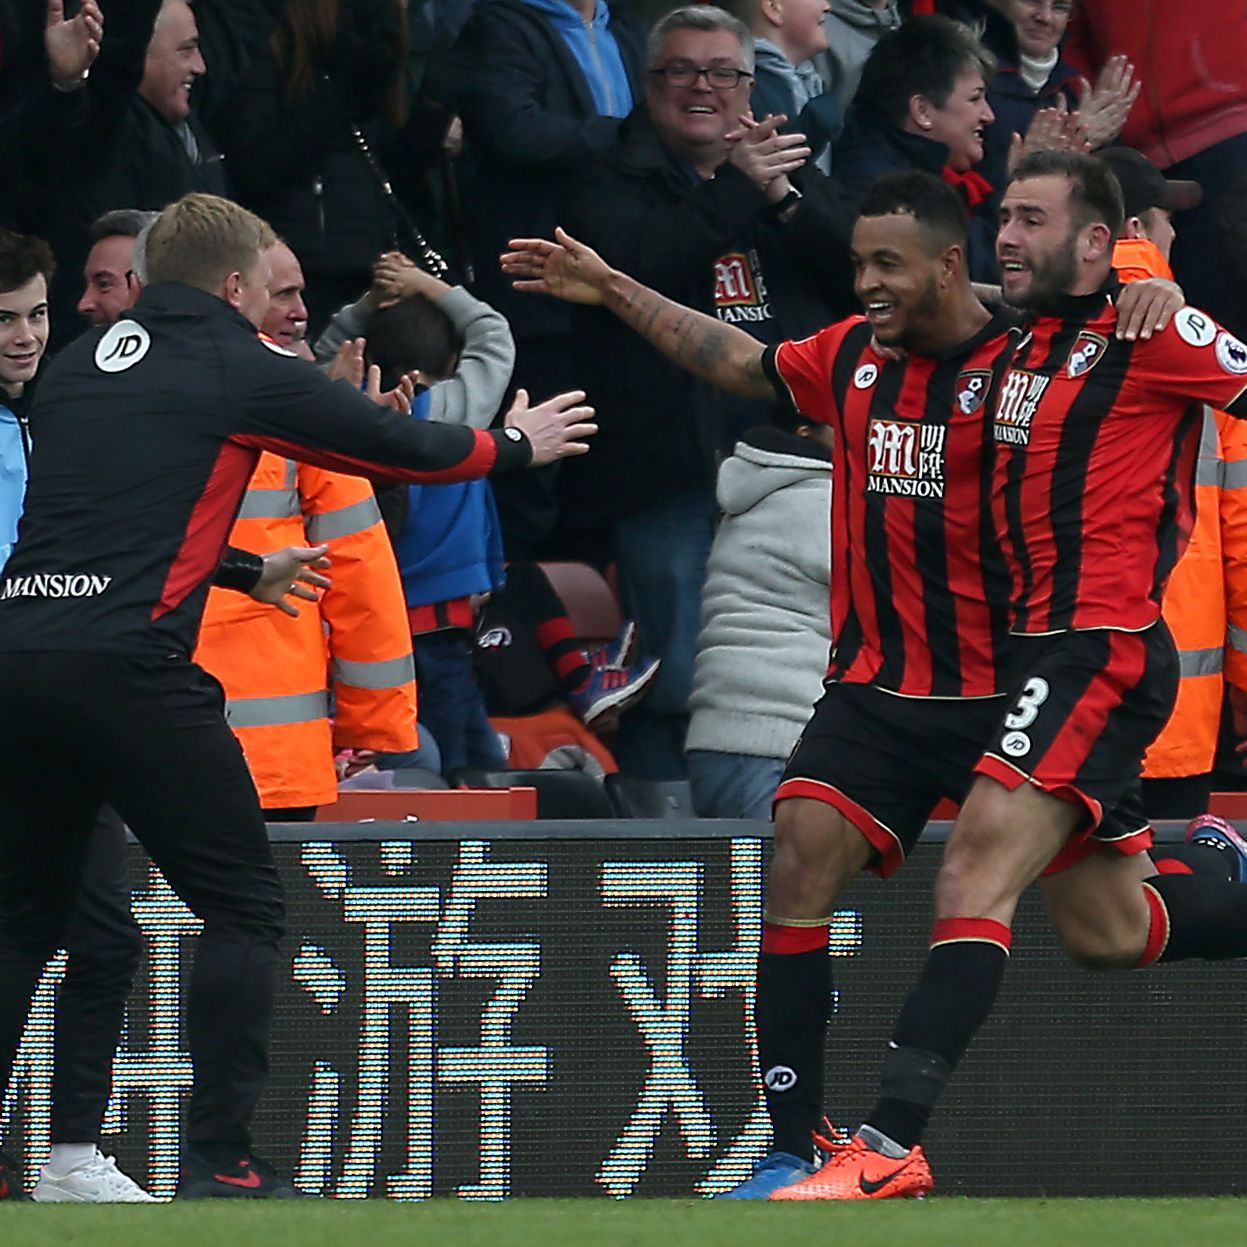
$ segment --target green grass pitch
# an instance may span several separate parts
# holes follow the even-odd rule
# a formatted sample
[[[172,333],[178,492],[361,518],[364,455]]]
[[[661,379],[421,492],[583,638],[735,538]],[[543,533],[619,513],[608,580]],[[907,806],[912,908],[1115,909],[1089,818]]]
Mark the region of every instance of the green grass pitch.
[[[516,1200],[496,1205],[437,1200],[419,1204],[317,1202],[249,1203],[243,1200],[139,1207],[0,1204],[0,1247],[703,1247],[982,1247],[1188,1247],[1192,1244],[1227,1245],[1247,1242],[1247,1199],[978,1200],[936,1199],[849,1206],[824,1204],[786,1205],[697,1201]]]

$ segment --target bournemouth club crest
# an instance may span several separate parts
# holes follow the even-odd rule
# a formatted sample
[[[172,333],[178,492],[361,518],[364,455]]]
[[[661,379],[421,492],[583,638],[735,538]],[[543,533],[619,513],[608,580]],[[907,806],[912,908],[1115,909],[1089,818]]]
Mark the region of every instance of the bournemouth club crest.
[[[1068,358],[1067,367],[1068,378],[1075,379],[1086,374],[1100,361],[1108,347],[1108,340],[1101,335],[1084,330],[1078,336]]]
[[[992,375],[988,370],[968,370],[958,374],[956,400],[959,410],[966,415],[972,415],[982,407],[988,392]]]

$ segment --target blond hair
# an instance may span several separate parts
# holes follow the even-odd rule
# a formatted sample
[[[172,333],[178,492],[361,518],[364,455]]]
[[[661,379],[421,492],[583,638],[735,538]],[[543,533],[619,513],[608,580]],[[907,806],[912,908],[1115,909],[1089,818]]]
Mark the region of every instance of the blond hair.
[[[147,234],[145,249],[146,279],[148,283],[176,282],[215,294],[225,279],[233,272],[247,273],[256,265],[262,253],[276,242],[276,234],[264,220],[232,201],[206,193],[191,193],[174,202],[164,209]]]

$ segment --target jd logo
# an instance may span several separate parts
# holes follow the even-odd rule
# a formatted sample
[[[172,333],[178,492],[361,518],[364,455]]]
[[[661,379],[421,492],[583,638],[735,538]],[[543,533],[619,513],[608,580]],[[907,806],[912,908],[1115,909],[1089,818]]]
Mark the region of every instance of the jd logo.
[[[791,1089],[798,1081],[797,1075],[794,1070],[787,1066],[779,1065],[767,1070],[763,1079],[765,1085],[770,1091],[783,1092]]]
[[[132,320],[121,320],[111,327],[100,340],[95,351],[94,362],[100,370],[110,373],[121,372],[133,366],[143,359],[150,347],[150,336],[144,327]]]
[[[510,629],[504,626],[497,626],[489,629],[479,634],[477,640],[477,646],[482,649],[489,650],[495,650],[509,647],[512,643],[512,635]]]

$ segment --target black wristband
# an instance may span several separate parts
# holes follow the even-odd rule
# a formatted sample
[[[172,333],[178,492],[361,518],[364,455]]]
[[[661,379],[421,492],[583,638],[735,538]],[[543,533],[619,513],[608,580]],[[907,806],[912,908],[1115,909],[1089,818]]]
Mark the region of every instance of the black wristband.
[[[489,475],[526,468],[532,460],[532,445],[519,429],[512,427],[506,427],[499,429],[490,429],[489,434],[494,439],[497,449],[497,457]]]
[[[260,582],[265,565],[262,556],[248,551],[228,546],[214,574],[213,582],[216,586],[248,594]]]

